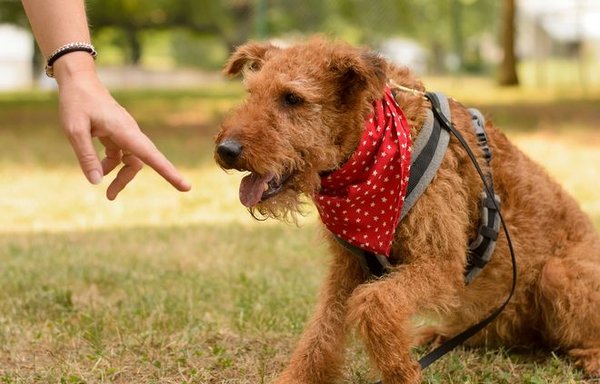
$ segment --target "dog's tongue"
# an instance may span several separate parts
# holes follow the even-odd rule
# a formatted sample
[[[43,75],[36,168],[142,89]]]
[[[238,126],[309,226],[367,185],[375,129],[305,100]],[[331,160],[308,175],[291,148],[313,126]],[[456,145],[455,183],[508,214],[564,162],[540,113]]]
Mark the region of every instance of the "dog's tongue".
[[[263,176],[253,172],[246,176],[241,180],[239,192],[239,197],[242,204],[247,207],[251,207],[255,205],[260,202],[262,195],[265,190],[265,184],[269,182],[274,176],[273,172]]]

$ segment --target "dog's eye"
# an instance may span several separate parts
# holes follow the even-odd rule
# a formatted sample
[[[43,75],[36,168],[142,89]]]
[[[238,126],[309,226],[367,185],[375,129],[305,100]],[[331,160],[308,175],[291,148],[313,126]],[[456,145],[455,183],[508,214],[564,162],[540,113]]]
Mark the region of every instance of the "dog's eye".
[[[283,94],[283,101],[286,105],[291,106],[295,106],[300,104],[304,101],[299,96],[291,92],[290,92]]]
[[[260,68],[261,66],[259,62],[255,61],[250,61],[245,65],[245,69],[251,72],[256,72],[261,69]]]

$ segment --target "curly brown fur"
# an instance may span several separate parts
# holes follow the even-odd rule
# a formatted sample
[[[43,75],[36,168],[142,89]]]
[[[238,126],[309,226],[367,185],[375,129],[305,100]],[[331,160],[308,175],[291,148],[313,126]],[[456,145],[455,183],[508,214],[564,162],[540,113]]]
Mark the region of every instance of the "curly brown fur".
[[[432,182],[397,229],[391,259],[396,267],[382,279],[369,280],[363,273],[356,257],[340,246],[328,232],[333,261],[316,310],[303,335],[289,365],[279,378],[279,383],[332,383],[339,374],[343,363],[343,347],[348,330],[358,330],[374,363],[381,373],[386,384],[420,382],[420,369],[410,351],[416,341],[442,339],[450,337],[483,318],[503,300],[510,287],[512,270],[505,237],[501,234],[492,260],[479,277],[467,287],[463,281],[469,241],[473,239],[479,219],[479,197],[483,186],[463,148],[452,138],[441,166]],[[369,51],[338,42],[317,38],[285,50],[265,43],[251,42],[240,47],[230,58],[224,71],[231,76],[242,72],[250,97],[226,119],[216,139],[216,161],[224,168],[253,172],[256,181],[271,180],[262,196],[245,199],[250,208],[267,216],[280,218],[298,212],[302,194],[312,198],[320,187],[320,174],[339,168],[356,148],[373,100],[381,97],[387,80],[419,90],[425,87],[405,69],[394,66]],[[513,300],[496,320],[468,342],[472,345],[531,345],[563,349],[591,376],[600,376],[600,240],[592,224],[573,199],[538,166],[513,145],[498,129],[488,122],[487,130],[494,157],[492,165],[496,191],[502,199],[503,213],[512,235],[518,262],[518,285]],[[397,93],[397,100],[411,124],[411,136],[416,138],[429,104],[421,98],[409,93]],[[480,164],[486,166],[476,143],[469,114],[458,102],[451,100],[453,122],[477,153]],[[416,313],[436,316],[439,326],[426,328],[422,336],[410,321]],[[234,156],[227,152],[226,143],[234,143]]]

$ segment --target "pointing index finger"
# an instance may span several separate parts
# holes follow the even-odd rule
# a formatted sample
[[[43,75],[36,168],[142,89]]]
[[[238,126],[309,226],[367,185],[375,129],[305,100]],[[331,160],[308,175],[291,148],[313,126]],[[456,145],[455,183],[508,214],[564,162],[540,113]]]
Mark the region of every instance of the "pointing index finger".
[[[153,169],[174,187],[180,191],[190,191],[191,185],[181,174],[175,167],[157,148],[154,144],[141,130],[137,130],[128,135],[134,134],[136,136],[124,138],[121,147],[129,151]]]

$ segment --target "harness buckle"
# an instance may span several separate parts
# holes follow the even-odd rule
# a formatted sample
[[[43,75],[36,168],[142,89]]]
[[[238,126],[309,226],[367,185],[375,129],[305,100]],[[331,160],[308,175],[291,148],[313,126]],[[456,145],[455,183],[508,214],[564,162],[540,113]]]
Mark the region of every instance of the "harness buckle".
[[[470,284],[481,272],[490,260],[495,248],[500,228],[500,216],[499,211],[501,202],[499,196],[495,193],[493,200],[484,191],[481,195],[481,223],[478,229],[478,234],[476,239],[470,244],[469,249],[468,261],[465,273],[465,284]]]

